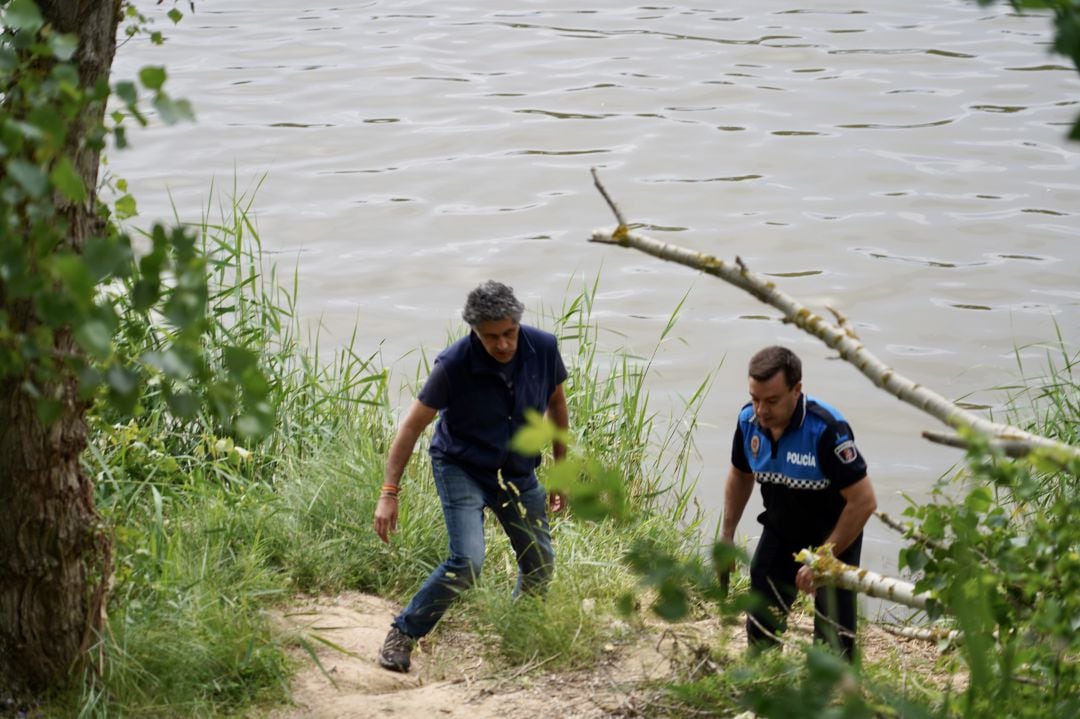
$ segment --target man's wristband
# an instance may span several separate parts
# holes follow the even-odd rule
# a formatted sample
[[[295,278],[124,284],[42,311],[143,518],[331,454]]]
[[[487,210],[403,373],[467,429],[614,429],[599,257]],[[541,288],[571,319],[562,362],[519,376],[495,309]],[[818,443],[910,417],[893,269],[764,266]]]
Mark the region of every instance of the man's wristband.
[[[383,484],[382,489],[380,497],[392,497],[396,499],[398,496],[399,488],[397,485],[389,484]]]

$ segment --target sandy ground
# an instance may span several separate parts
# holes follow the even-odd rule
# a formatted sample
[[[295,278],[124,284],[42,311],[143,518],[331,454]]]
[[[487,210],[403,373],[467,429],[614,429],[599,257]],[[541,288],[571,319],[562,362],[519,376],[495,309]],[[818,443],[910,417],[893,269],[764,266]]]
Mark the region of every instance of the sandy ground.
[[[296,656],[302,664],[291,685],[294,705],[263,714],[273,719],[362,719],[367,717],[421,719],[511,719],[529,717],[594,719],[598,717],[635,716],[658,696],[650,682],[717,670],[709,658],[709,648],[723,647],[726,652],[740,652],[746,647],[742,630],[709,620],[671,625],[659,624],[631,634],[621,643],[607,645],[605,658],[589,671],[546,671],[542,663],[509,668],[493,666],[485,660],[479,638],[456,632],[437,631],[437,639],[422,642],[415,653],[410,674],[387,672],[375,660],[397,606],[380,598],[350,592],[339,596],[302,599],[278,618],[282,629],[297,636]],[[899,671],[925,677],[931,671],[938,652],[931,644],[897,638],[873,627],[866,627],[860,642],[867,661],[889,660]],[[800,622],[799,630],[809,634],[808,622]]]

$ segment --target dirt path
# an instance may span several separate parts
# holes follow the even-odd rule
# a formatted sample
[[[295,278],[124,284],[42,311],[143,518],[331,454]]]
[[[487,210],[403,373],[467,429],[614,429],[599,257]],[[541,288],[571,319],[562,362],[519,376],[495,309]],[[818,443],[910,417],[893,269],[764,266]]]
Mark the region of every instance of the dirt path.
[[[286,629],[303,638],[321,662],[321,670],[302,646],[295,651],[303,666],[291,684],[294,706],[273,711],[270,719],[353,719],[397,717],[409,719],[507,719],[544,717],[548,719],[632,716],[654,695],[647,682],[685,674],[709,659],[704,647],[717,645],[721,632],[729,633],[728,651],[739,652],[745,647],[743,632],[711,620],[658,626],[636,634],[624,644],[606,646],[606,658],[590,671],[546,672],[540,664],[513,668],[497,667],[484,660],[478,638],[442,631],[437,641],[424,641],[414,654],[411,673],[396,674],[380,668],[375,658],[397,607],[386,600],[355,592],[337,596],[303,600],[279,619]],[[895,653],[899,644],[911,667],[925,673],[937,654],[930,646],[905,642],[873,628],[863,642],[863,651],[870,662]]]

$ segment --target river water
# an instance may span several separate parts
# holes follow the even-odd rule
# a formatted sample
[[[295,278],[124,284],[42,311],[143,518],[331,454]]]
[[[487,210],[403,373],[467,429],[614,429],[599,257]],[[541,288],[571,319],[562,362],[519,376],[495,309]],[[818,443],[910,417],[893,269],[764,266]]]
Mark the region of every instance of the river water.
[[[806,389],[842,409],[854,427],[884,509],[898,514],[907,494],[920,499],[960,456],[917,436],[938,423],[877,389],[817,341],[775,321],[778,313],[718,280],[623,249],[586,243],[592,228],[615,225],[588,172],[595,165],[626,216],[654,237],[731,259],[737,256],[817,311],[831,304],[847,315],[870,350],[905,376],[972,405],[1000,408],[1003,395],[990,389],[1016,381],[1020,356],[1028,373],[1039,373],[1058,330],[1075,353],[1080,336],[1080,146],[1063,138],[1080,109],[1080,82],[1063,58],[1049,55],[1050,19],[957,0],[916,0],[908,3],[772,0],[636,5],[610,0],[503,2],[203,0],[174,28],[152,1],[138,3],[169,39],[159,48],[138,37],[120,48],[115,79],[130,77],[144,64],[166,65],[171,93],[193,102],[197,123],[130,131],[132,149],[111,153],[109,171],[130,181],[144,223],[173,214],[197,220],[212,185],[250,193],[265,172],[254,206],[263,244],[286,272],[299,269],[303,316],[322,325],[322,346],[345,342],[357,326],[360,354],[380,351],[401,384],[414,376],[417,346],[437,351],[456,326],[466,290],[490,276],[509,283],[537,316],[600,275],[595,312],[607,349],[650,353],[679,299],[687,298],[675,331],[659,352],[651,383],[653,406],[665,413],[715,372],[696,435],[699,500],[711,518],[719,517],[734,417],[746,398],[745,364],[764,344],[787,343],[804,356]],[[863,564],[887,569],[895,565],[896,536],[872,519]],[[751,505],[740,529],[748,538],[757,533]]]

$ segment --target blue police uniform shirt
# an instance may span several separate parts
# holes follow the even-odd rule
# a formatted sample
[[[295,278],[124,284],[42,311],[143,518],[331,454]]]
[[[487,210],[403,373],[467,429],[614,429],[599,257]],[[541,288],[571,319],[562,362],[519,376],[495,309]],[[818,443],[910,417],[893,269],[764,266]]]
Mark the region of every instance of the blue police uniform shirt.
[[[866,462],[856,447],[852,430],[839,411],[823,402],[802,393],[790,423],[778,441],[774,442],[770,431],[758,424],[751,402],[740,411],[732,448],[732,463],[738,469],[752,474],[760,487],[765,510],[757,519],[767,528],[794,543],[817,544],[824,540],[835,526],[846,503],[839,491],[867,476]]]
[[[497,487],[499,473],[521,491],[527,491],[537,484],[535,470],[541,458],[521,455],[510,449],[510,440],[525,423],[525,410],[532,409],[543,414],[553,392],[568,376],[554,335],[526,325],[520,325],[517,350],[511,363],[501,364],[491,357],[473,331],[438,354],[431,374],[418,396],[420,402],[440,411],[429,452],[432,457],[456,463],[478,482]]]

